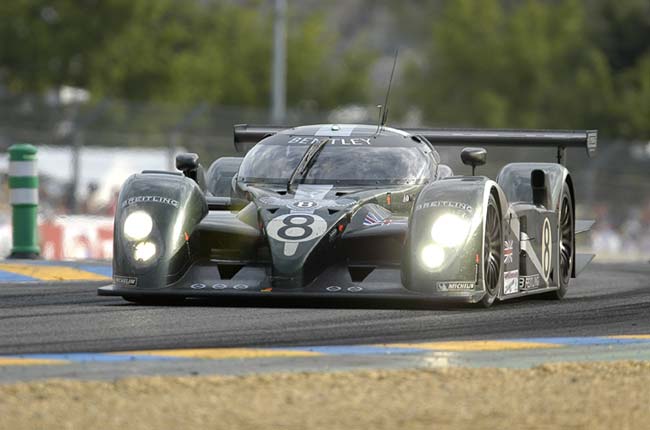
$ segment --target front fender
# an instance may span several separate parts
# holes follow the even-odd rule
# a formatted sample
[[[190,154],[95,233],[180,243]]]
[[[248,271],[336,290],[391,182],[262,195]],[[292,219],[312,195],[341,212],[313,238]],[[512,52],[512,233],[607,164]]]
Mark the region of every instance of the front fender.
[[[485,291],[483,280],[483,266],[481,262],[485,231],[484,220],[490,193],[494,192],[504,220],[505,196],[498,185],[493,181],[484,177],[464,177],[462,178],[447,178],[433,183],[425,187],[417,198],[410,216],[409,227],[405,251],[406,261],[402,262],[403,280],[407,288],[424,293],[473,293]],[[465,221],[468,226],[465,235],[459,239],[460,243],[455,246],[443,246],[434,239],[431,232],[434,222],[446,214],[453,214]],[[444,252],[444,260],[438,268],[427,268],[422,259],[423,249],[429,245],[440,246]],[[503,280],[499,279],[500,289]]]
[[[114,251],[113,266],[114,280],[116,284],[138,288],[159,288],[178,279],[189,265],[190,248],[186,241],[191,235],[194,228],[207,213],[208,209],[204,195],[194,181],[183,176],[167,173],[146,173],[133,175],[127,179],[120,192],[114,223]],[[148,237],[138,240],[129,239],[124,232],[124,223],[127,217],[137,211],[143,211],[150,215],[153,221],[153,227]],[[136,258],[136,248],[144,242],[154,243],[155,253],[153,257],[145,261]]]

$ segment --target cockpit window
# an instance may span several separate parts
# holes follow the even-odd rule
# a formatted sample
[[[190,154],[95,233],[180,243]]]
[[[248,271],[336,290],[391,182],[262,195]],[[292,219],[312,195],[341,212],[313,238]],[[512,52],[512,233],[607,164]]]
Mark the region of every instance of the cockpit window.
[[[402,145],[395,144],[395,137],[356,136],[352,137],[292,136],[282,136],[278,135],[255,146],[246,156],[240,168],[239,179],[249,183],[262,183],[285,184],[307,150],[312,145],[327,139],[326,145],[313,162],[304,178],[299,183],[318,184],[326,183],[331,184],[367,185],[380,184],[419,184],[429,179],[433,170],[433,158],[427,155],[431,151],[427,145],[414,142]]]

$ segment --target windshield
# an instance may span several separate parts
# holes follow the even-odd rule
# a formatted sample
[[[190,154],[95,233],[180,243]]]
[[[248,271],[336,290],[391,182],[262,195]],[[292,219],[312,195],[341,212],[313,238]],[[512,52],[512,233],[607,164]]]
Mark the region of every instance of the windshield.
[[[432,170],[431,157],[426,155],[427,147],[386,145],[356,146],[342,146],[332,142],[327,144],[316,158],[305,176],[298,182],[305,183],[322,183],[367,185],[378,184],[412,184],[421,183],[428,179]],[[279,144],[267,143],[257,145],[246,155],[239,172],[239,179],[246,182],[285,184],[310,145],[300,144],[289,144],[285,142]]]

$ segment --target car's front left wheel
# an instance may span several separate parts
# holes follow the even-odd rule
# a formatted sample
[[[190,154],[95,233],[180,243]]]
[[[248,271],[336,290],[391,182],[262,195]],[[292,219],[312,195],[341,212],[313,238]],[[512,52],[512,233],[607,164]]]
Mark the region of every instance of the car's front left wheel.
[[[495,196],[492,193],[489,198],[484,221],[485,229],[485,237],[483,245],[483,277],[485,289],[485,295],[479,303],[485,307],[491,306],[497,297],[503,262],[503,237],[501,215]]]

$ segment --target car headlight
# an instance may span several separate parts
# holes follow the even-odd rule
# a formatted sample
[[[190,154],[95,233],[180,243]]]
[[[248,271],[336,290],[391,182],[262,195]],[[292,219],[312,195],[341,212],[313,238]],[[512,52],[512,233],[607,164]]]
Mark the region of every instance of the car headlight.
[[[125,219],[123,229],[125,235],[128,239],[135,240],[141,240],[149,236],[153,227],[153,221],[150,215],[144,211],[141,210],[130,213]]]
[[[420,259],[422,263],[426,268],[431,269],[435,269],[439,267],[444,263],[445,253],[442,247],[434,244],[430,244],[423,247],[420,253]]]
[[[141,262],[146,262],[150,260],[155,256],[156,252],[156,247],[154,243],[146,241],[148,242],[141,242],[136,245],[134,251],[134,260]]]
[[[431,229],[431,235],[433,240],[440,245],[446,247],[455,247],[463,243],[467,237],[470,225],[469,220],[464,219],[456,215],[450,214],[444,214],[435,221]]]

